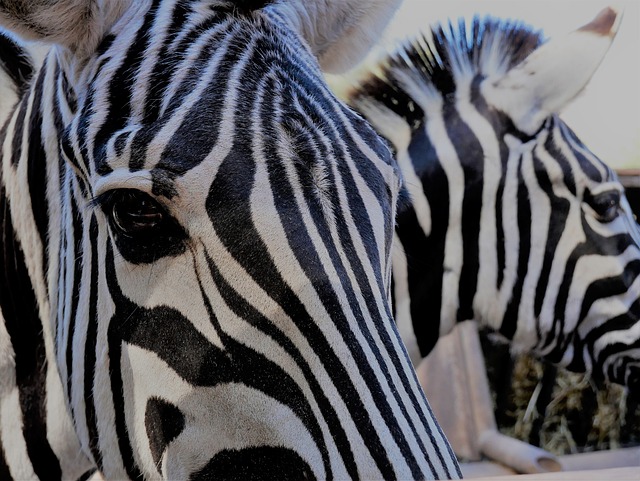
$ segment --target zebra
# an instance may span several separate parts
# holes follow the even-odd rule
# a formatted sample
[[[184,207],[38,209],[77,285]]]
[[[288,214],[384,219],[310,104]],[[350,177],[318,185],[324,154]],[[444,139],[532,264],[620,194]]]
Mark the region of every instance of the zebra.
[[[392,317],[390,286],[394,215],[402,180],[388,146],[363,119],[332,95],[320,70],[339,71],[361,57],[397,5],[397,0],[374,0],[364,7],[357,0],[272,2],[267,0],[9,0],[0,2],[0,23],[15,37],[45,41],[52,45],[42,64],[34,69],[24,90],[16,83],[16,103],[6,115],[1,137],[0,212],[2,263],[0,286],[0,479],[85,479],[96,471],[107,479],[459,479],[458,462],[427,404]]]
[[[395,311],[402,335],[416,364],[431,351],[438,339],[461,321],[474,320],[511,343],[512,352],[529,352],[571,370],[591,372],[595,378],[622,384],[638,395],[640,387],[640,232],[615,172],[589,151],[558,114],[585,87],[612,42],[621,16],[611,8],[603,10],[592,22],[564,37],[544,41],[542,33],[520,21],[483,17],[437,25],[390,53],[354,81],[344,95],[351,106],[365,116],[393,148],[405,178],[408,201],[399,208],[393,264]]]

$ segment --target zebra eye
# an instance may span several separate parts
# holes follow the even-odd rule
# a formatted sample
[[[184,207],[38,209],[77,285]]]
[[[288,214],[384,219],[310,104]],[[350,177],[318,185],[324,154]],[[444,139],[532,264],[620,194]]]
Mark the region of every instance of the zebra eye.
[[[129,262],[136,264],[146,264],[154,262],[162,257],[179,255],[185,251],[188,234],[180,224],[168,211],[149,195],[136,189],[116,189],[103,194],[94,200],[94,204],[100,206],[107,218],[111,228],[116,246],[123,257]]]
[[[162,223],[165,216],[164,209],[153,199],[148,195],[140,191],[131,189],[126,189],[115,192],[111,198],[110,217],[112,225],[118,232],[126,236],[131,237],[145,233],[149,233],[159,227]]]
[[[620,193],[617,191],[610,191],[594,196],[591,200],[590,204],[592,208],[601,222],[611,222],[618,216],[620,205]]]

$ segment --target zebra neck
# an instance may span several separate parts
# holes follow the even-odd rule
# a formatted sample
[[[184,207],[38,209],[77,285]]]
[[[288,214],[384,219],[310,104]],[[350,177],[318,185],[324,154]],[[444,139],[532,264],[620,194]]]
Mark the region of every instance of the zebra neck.
[[[29,90],[8,117],[2,132],[2,161],[0,175],[0,214],[2,262],[1,269],[5,276],[0,283],[0,307],[3,321],[0,348],[0,378],[7,382],[0,383],[0,401],[2,405],[1,438],[10,476],[15,479],[40,479],[76,478],[91,467],[82,454],[65,398],[65,392],[56,361],[55,346],[56,332],[54,311],[49,292],[57,292],[60,205],[59,198],[60,161],[58,155],[47,155],[47,148],[57,144],[57,139],[46,132],[53,120],[42,117],[43,105],[51,101],[54,93],[43,89],[45,76],[52,74],[44,66]]]
[[[410,201],[399,209],[396,232],[402,260],[394,262],[396,310],[400,327],[408,322],[415,333],[419,351],[424,355],[432,349],[439,336],[446,334],[460,321],[475,320],[483,324],[495,319],[502,320],[506,309],[495,312],[495,299],[506,300],[511,294],[509,281],[514,275],[505,264],[504,237],[499,198],[503,189],[508,153],[500,151],[497,135],[483,135],[475,129],[489,128],[484,118],[462,119],[460,112],[470,113],[471,109],[453,109],[442,105],[438,108],[429,109],[424,121],[410,126],[406,120],[405,147],[398,150],[397,157],[406,181]],[[451,139],[461,139],[466,141],[454,143]]]

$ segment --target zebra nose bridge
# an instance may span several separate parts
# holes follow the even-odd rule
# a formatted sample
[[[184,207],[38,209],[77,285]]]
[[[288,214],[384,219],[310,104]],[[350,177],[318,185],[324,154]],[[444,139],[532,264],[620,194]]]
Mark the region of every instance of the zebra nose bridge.
[[[627,216],[628,230],[631,234],[633,240],[636,246],[640,250],[640,223],[639,225],[633,213],[629,213]],[[631,208],[629,206],[629,212],[631,212]]]
[[[213,467],[229,469],[241,462],[262,465],[250,457],[254,455],[263,460],[290,457],[302,472],[307,473],[311,465],[317,472],[315,477],[322,478],[323,455],[319,446],[322,442],[317,433],[310,429],[309,419],[300,413],[299,399],[290,399],[291,383],[280,383],[277,389],[265,389],[267,380],[278,372],[272,369],[267,372],[255,371],[255,360],[248,367],[242,353],[238,353],[240,365],[216,363],[218,373],[209,373],[196,382],[183,372],[174,370],[160,357],[134,345],[127,344],[125,357],[131,369],[125,384],[126,405],[131,408],[127,422],[135,445],[140,447],[138,455],[146,473],[153,479],[159,475],[167,479],[191,479],[198,472],[205,477],[193,479],[210,479]],[[266,452],[254,452],[256,447],[265,447]],[[298,479],[313,479],[306,474]],[[230,458],[229,450],[238,452]],[[283,448],[276,453],[271,448]]]

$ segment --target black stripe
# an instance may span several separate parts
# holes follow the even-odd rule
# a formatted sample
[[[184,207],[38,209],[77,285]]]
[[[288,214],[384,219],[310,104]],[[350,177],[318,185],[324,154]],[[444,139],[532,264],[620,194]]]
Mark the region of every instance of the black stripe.
[[[97,416],[94,395],[94,379],[96,366],[97,332],[99,319],[97,314],[98,288],[98,269],[99,265],[97,239],[98,233],[97,221],[93,214],[89,228],[89,232],[91,264],[89,303],[89,317],[87,321],[87,331],[85,344],[84,367],[84,395],[87,427],[89,440],[89,447],[95,462],[99,469],[102,469],[102,457],[99,447],[99,433],[97,425]]]
[[[425,115],[423,109],[414,101],[412,97],[403,90],[395,75],[396,71],[390,71],[390,76],[384,79],[374,76],[370,77],[367,82],[360,86],[351,101],[352,105],[356,105],[362,101],[368,102],[373,100],[378,104],[383,106],[395,113],[405,120],[412,130],[422,128],[424,123]]]
[[[15,124],[12,142],[12,151],[11,163],[13,166],[17,166],[21,159],[22,155],[22,147],[24,134],[26,113],[29,103],[28,95],[22,98],[19,106]]]
[[[464,173],[464,195],[460,213],[461,219],[462,250],[463,260],[460,273],[458,291],[458,308],[456,318],[458,322],[474,319],[473,302],[477,288],[479,265],[479,248],[480,226],[484,183],[483,179],[484,171],[484,152],[480,143],[473,132],[461,117],[455,105],[451,103],[444,103],[442,114],[445,122],[447,134],[454,147]]]
[[[627,331],[632,328],[640,317],[640,299],[636,299],[629,307],[626,312],[606,321],[590,330],[584,338],[584,343],[588,348],[590,353],[594,354],[594,344],[603,336],[616,331]],[[616,352],[625,351],[631,349],[631,344],[623,345],[616,343],[608,346],[604,349],[608,349],[608,354],[602,355],[600,361],[601,367],[607,357]],[[635,342],[640,342],[637,338]]]
[[[589,285],[585,293],[578,322],[581,323],[588,314],[594,302],[600,299],[621,295],[626,292],[640,274],[640,259],[634,259],[625,266],[623,272],[619,275],[612,277],[598,279]]]
[[[566,224],[570,209],[570,200],[554,195],[553,186],[544,166],[539,157],[534,152],[533,161],[533,166],[538,184],[541,190],[548,196],[550,205],[550,217],[548,221],[547,234],[543,263],[539,278],[536,287],[534,307],[534,312],[535,318],[539,318],[540,316],[550,278],[552,266],[557,248],[565,229]]]
[[[82,110],[78,115],[77,128],[73,130],[66,130],[63,136],[63,148],[70,147],[73,138],[72,135],[75,134],[75,138],[79,140],[80,159],[77,159],[72,148],[66,148],[67,156],[75,166],[89,178],[93,166],[96,173],[100,175],[106,175],[111,172],[111,168],[106,161],[106,141],[111,132],[104,133],[106,122],[110,119],[109,115],[103,124],[93,140],[94,149],[92,150],[93,159],[89,156],[90,130],[95,122],[92,117],[97,113],[94,109],[96,92],[95,86],[90,82]],[[110,114],[122,104],[126,102],[110,98],[109,108],[108,112]],[[99,73],[103,71],[103,67],[110,60],[108,57],[101,59],[96,70]]]
[[[78,481],[87,481],[96,473],[96,469],[94,468],[92,468],[81,475],[77,480]]]
[[[61,96],[69,108],[71,112],[76,112],[78,107],[76,94],[69,82],[67,76],[64,72],[61,72],[60,66],[57,62],[56,65],[55,77],[59,78],[60,86],[56,96],[56,107],[54,110],[56,130],[58,132],[63,132],[56,119],[61,118],[60,107]]]
[[[38,303],[28,273],[24,255],[15,233],[11,218],[9,201],[6,195],[2,178],[0,176],[0,216],[2,257],[0,267],[0,308],[15,356],[15,372],[23,423],[23,433],[29,457],[36,475],[42,479],[60,479],[61,473],[60,464],[51,447],[47,438],[46,380],[48,371],[43,333],[43,325],[38,315]]]
[[[419,225],[415,212],[412,208],[398,214],[396,232],[405,251],[407,259],[411,317],[420,352],[424,357],[432,350],[438,340],[441,321],[442,295],[446,238],[449,222],[449,185],[447,176],[440,163],[431,140],[424,129],[414,130],[408,151],[417,175],[421,178],[423,192],[431,207],[431,232],[427,237]]]
[[[33,105],[27,129],[28,142],[27,177],[33,218],[37,228],[42,248],[42,264],[44,280],[47,278],[48,262],[48,248],[49,208],[46,196],[48,175],[46,155],[42,137],[43,120],[42,115],[42,107],[45,73],[46,75],[46,62],[37,79],[32,95]]]
[[[519,310],[525,278],[527,273],[531,247],[531,209],[529,196],[529,192],[524,181],[522,171],[522,162],[520,162],[518,168],[518,195],[517,199],[518,205],[517,216],[520,245],[519,243],[518,263],[516,280],[499,332],[508,339],[512,339],[516,331],[519,315]]]
[[[73,195],[70,202],[73,231],[71,239],[67,239],[65,234],[65,242],[67,243],[65,255],[62,259],[73,254],[74,261],[73,280],[71,301],[66,351],[65,357],[67,366],[67,389],[68,399],[72,400],[72,386],[74,350],[73,346],[77,314],[80,297],[80,288],[82,280],[82,271],[84,254],[83,247],[83,233],[84,227],[80,213]],[[71,186],[68,184],[67,189],[71,192]],[[71,240],[72,245],[69,245]]]
[[[508,169],[509,155],[509,150],[505,142],[504,137],[500,140],[501,170],[499,184],[496,193],[495,207],[496,229],[496,233],[497,271],[497,279],[496,288],[500,290],[504,280],[504,274],[506,263],[504,221],[503,217],[504,201],[504,193],[506,174]]]
[[[589,152],[589,150],[575,134],[568,125],[560,120],[557,120],[558,126],[562,134],[562,140],[566,142],[568,147],[576,158],[582,172],[590,179],[595,182],[600,183],[607,180],[603,177],[600,171],[594,164],[594,156],[590,159],[583,155],[579,149]]]
[[[550,117],[544,127],[548,135],[543,147],[558,165],[563,173],[563,182],[573,197],[577,197],[577,190],[576,181],[572,173],[572,168],[570,163],[560,148],[559,143],[563,141],[560,129],[557,124],[560,120],[555,117]],[[557,135],[560,139],[555,139]]]
[[[131,479],[143,479],[142,475],[134,457],[129,431],[126,424],[124,397],[124,387],[121,368],[122,346],[123,340],[131,343],[133,337],[139,336],[138,342],[133,342],[149,350],[149,344],[159,341],[161,333],[167,334],[175,343],[174,347],[181,348],[182,354],[186,354],[189,350],[200,355],[202,348],[202,342],[191,342],[193,337],[181,332],[180,326],[174,320],[174,316],[165,314],[163,308],[149,311],[131,303],[121,292],[118,283],[114,262],[112,242],[108,242],[106,246],[105,264],[104,266],[106,279],[112,299],[115,305],[115,313],[109,321],[108,333],[109,365],[109,373],[115,419],[115,429],[117,437],[118,445],[125,471]],[[201,367],[191,366],[185,370],[178,369],[178,372],[198,373]],[[153,332],[136,329],[140,324],[146,324],[147,329],[151,328]],[[175,360],[167,360],[174,369],[176,366]],[[168,325],[162,325],[162,321],[168,321]],[[187,341],[183,346],[178,343]]]

